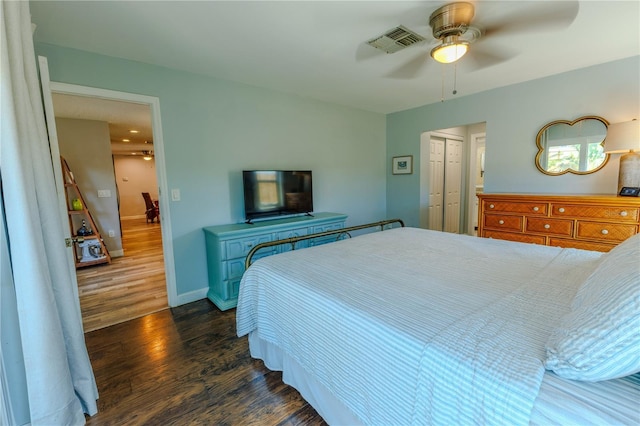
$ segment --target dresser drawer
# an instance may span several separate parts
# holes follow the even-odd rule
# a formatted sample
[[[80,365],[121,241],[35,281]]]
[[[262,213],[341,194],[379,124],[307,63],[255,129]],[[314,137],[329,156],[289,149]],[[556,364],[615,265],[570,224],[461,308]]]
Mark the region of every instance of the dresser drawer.
[[[551,213],[551,217],[566,217],[583,218],[608,220],[618,222],[637,222],[639,217],[639,209],[631,207],[607,206],[573,205],[567,204],[552,204]]]
[[[241,278],[245,271],[245,258],[237,258],[233,259],[227,260],[221,262],[221,266],[222,278],[224,280],[230,279]],[[254,254],[253,259],[254,261],[264,257],[270,256],[279,253],[278,248],[276,247],[265,247]]]
[[[578,249],[595,251],[606,252],[610,251],[614,246],[615,248],[615,243],[609,244],[596,242],[576,240],[572,239],[566,239],[550,237],[549,240],[548,245],[553,247],[574,248]]]
[[[333,223],[335,224],[329,224],[318,226],[314,226],[313,229],[313,233],[317,233],[329,231],[336,230],[340,229],[344,227],[342,224],[338,223]]]
[[[521,213],[531,215],[536,215],[547,216],[548,204],[544,203],[528,202],[520,202],[502,201],[486,200],[482,202],[486,212],[511,213]]]
[[[308,228],[300,228],[291,230],[283,231],[282,231],[277,234],[277,238],[278,240],[283,239],[297,237],[304,236],[308,234]]]
[[[222,282],[222,296],[226,299],[230,299],[237,298],[239,293],[239,289],[241,278],[237,278],[230,280],[226,281],[226,280]]]
[[[340,233],[324,237],[320,237],[309,240],[308,241],[309,246],[316,246],[325,244],[337,241],[340,237]],[[343,228],[340,224],[329,224],[327,225],[319,226],[315,226],[312,233],[317,233],[331,231]]]
[[[238,258],[239,259],[234,259],[224,262],[223,265],[227,267],[223,269],[224,273],[223,278],[224,280],[231,279],[241,278],[245,271],[244,259]]]
[[[277,236],[278,240],[303,236],[308,235],[308,228],[299,228],[294,230],[279,232]],[[295,249],[300,249],[308,247],[308,240],[302,240],[295,243]],[[278,252],[284,252],[292,250],[292,244],[285,244],[278,246]]]
[[[542,233],[552,235],[571,236],[573,229],[573,220],[567,220],[544,218],[539,218],[527,218],[525,228],[526,232],[531,232]]]
[[[637,234],[637,225],[616,224],[601,222],[578,221],[577,223],[576,238],[594,239],[620,242],[625,240],[631,236]]]
[[[503,232],[491,231],[484,231],[482,236],[486,238],[491,238],[505,240],[527,243],[531,243],[536,244],[545,245],[546,241],[546,237],[534,235]]]
[[[233,259],[243,257],[245,257],[254,246],[261,243],[272,241],[272,234],[262,234],[239,239],[228,240],[224,242],[226,250],[222,253],[226,253],[226,257],[222,259]]]
[[[500,215],[486,214],[484,218],[484,227],[488,229],[500,230],[509,231],[514,231],[521,232],[523,228],[523,216]]]

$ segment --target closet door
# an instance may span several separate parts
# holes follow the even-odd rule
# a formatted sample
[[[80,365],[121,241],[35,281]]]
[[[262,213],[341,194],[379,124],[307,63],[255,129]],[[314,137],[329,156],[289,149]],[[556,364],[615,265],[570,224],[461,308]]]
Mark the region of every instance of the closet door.
[[[444,196],[445,160],[445,139],[440,137],[431,136],[430,142],[429,167],[429,201],[428,214],[429,222],[428,229],[441,231],[443,230]]]
[[[453,139],[431,135],[429,146],[429,195],[428,218],[428,229],[456,233],[460,233],[462,174],[463,140]]]
[[[444,214],[443,229],[445,232],[460,233],[461,190],[462,186],[462,161],[463,141],[451,139],[446,139],[446,159],[444,183]]]

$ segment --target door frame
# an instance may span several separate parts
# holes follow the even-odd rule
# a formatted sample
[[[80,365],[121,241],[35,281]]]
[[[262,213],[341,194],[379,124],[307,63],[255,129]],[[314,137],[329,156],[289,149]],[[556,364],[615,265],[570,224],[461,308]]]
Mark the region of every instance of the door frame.
[[[477,151],[479,146],[484,146],[486,150],[486,132],[479,133],[474,133],[470,135],[469,156],[469,164],[468,171],[469,169],[468,182],[468,225],[467,223],[468,230],[467,234],[474,235],[474,224],[477,217],[475,217],[475,203],[477,202],[476,195],[476,176],[478,171],[476,166],[478,162]],[[481,139],[485,139],[485,141],[481,143],[477,141]]]
[[[433,183],[430,178],[429,172],[430,148],[431,138],[435,137],[443,139],[446,145],[447,140],[454,140],[460,142],[463,150],[460,174],[460,188],[461,192],[459,210],[460,219],[467,208],[466,204],[466,200],[464,196],[466,183],[464,179],[465,172],[464,168],[465,164],[465,153],[467,146],[466,136],[453,133],[449,133],[442,131],[448,129],[441,129],[439,130],[422,132],[420,138],[420,227],[427,229],[431,229],[431,218],[429,212],[429,195],[432,189]],[[444,226],[445,202],[445,195],[443,192],[443,224]],[[464,230],[461,218],[458,225],[460,234]],[[446,165],[442,172],[446,175]],[[446,185],[443,178],[443,191]],[[445,154],[445,164],[446,162],[446,152]],[[465,126],[456,126],[460,128]]]
[[[159,195],[160,216],[162,223],[161,230],[167,295],[169,307],[174,307],[178,305],[173,247],[168,193],[163,137],[160,113],[160,103],[159,98],[151,96],[130,93],[50,81],[50,93],[55,93],[89,97],[110,100],[122,101],[147,105],[150,107],[151,122],[154,140],[154,154]],[[59,158],[59,150],[56,136],[55,145],[52,149],[52,157],[56,152]],[[54,171],[57,177],[61,176],[60,164],[56,169],[54,160]]]

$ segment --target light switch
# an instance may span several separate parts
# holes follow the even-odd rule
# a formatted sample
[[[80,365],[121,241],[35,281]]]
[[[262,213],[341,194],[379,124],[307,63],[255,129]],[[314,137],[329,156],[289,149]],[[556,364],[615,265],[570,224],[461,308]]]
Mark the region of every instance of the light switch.
[[[172,201],[180,201],[180,189],[172,189],[171,191]]]
[[[98,197],[101,198],[111,197],[111,191],[107,189],[103,190],[98,190]]]

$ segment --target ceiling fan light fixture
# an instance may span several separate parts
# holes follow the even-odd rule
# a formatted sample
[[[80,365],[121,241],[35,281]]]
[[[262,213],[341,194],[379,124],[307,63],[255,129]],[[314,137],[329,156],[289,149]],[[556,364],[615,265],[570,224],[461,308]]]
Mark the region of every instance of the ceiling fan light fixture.
[[[446,37],[442,44],[432,49],[431,54],[432,58],[441,63],[447,64],[455,62],[465,55],[468,50],[469,42],[463,40],[459,40],[457,36],[449,36],[451,37]]]

